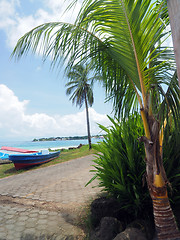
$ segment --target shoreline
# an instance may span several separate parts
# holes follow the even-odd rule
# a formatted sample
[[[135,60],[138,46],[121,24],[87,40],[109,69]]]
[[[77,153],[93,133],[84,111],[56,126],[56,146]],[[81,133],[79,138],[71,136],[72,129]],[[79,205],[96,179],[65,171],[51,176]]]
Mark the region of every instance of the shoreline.
[[[6,141],[0,142],[0,148],[3,146],[5,146],[19,148],[25,149],[38,151],[42,150],[53,149],[51,150],[62,149],[75,148],[79,146],[80,144],[85,145],[89,144],[88,143],[88,140],[63,140],[61,141],[46,141],[40,142],[22,141]],[[103,140],[97,139],[92,139],[92,144],[95,144],[102,141]],[[2,151],[1,149],[0,151]]]
[[[66,150],[70,149],[68,150],[73,149],[77,149],[83,146],[83,144],[81,144],[77,146],[69,146],[61,147],[57,148],[59,147],[50,148],[40,149],[36,149],[36,151],[40,151],[38,152],[45,150],[55,151],[58,150],[56,151],[60,150],[60,151],[64,149]],[[11,155],[21,155],[24,154],[22,155],[26,154],[24,155],[28,154],[27,155],[30,153],[12,152],[14,151],[1,150],[0,148],[0,152],[5,153]],[[9,159],[1,159],[0,157],[0,164],[12,163],[13,162],[9,161]],[[31,150],[33,150],[32,148]]]

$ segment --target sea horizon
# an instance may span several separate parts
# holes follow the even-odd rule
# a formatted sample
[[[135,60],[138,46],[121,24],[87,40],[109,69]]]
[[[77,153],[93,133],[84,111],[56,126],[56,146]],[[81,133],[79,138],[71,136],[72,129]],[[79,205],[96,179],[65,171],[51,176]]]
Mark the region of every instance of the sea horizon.
[[[27,141],[15,140],[17,141],[10,140],[0,141],[0,148],[3,146],[13,147],[25,149],[32,150],[36,150],[53,149],[51,150],[59,149],[63,149],[63,148],[67,149],[71,147],[77,147],[81,144],[84,145],[88,144],[88,139],[82,139],[78,140],[65,140],[47,141]],[[94,144],[98,143],[98,142],[102,141],[101,139],[97,138],[92,138],[91,141]]]

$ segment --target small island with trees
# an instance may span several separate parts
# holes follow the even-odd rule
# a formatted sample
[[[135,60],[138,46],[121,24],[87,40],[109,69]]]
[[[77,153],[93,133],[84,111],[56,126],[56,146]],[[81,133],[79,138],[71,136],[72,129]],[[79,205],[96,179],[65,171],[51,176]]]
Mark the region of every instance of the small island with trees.
[[[55,141],[70,140],[77,140],[88,139],[88,136],[71,136],[67,137],[54,137],[44,138],[46,137],[42,138],[35,138],[32,140],[33,142],[42,141]],[[91,137],[94,138],[100,138],[98,139],[105,137],[102,135],[95,135]]]

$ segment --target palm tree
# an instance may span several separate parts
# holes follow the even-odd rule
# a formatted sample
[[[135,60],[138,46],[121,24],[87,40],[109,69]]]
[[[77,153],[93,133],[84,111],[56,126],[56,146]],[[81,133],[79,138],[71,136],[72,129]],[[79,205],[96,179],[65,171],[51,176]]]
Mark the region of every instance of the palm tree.
[[[146,178],[153,205],[155,224],[159,239],[174,239],[180,237],[171,207],[168,199],[167,188],[168,181],[164,170],[162,158],[162,136],[164,124],[166,120],[166,125],[170,124],[169,115],[174,119],[175,125],[179,116],[179,106],[180,94],[176,74],[172,75],[175,71],[175,61],[172,49],[162,46],[163,39],[168,35],[166,28],[169,23],[169,18],[165,13],[168,7],[159,1],[143,0],[84,0],[83,4],[75,24],[71,24],[58,22],[54,23],[48,23],[37,27],[26,34],[19,40],[13,52],[16,57],[19,58],[30,50],[37,52],[40,46],[43,47],[43,58],[45,59],[51,54],[52,65],[58,67],[63,55],[64,59],[68,61],[68,69],[71,69],[74,63],[78,63],[91,62],[94,71],[101,73],[105,82],[106,88],[109,98],[113,100],[115,112],[119,117],[126,117],[135,109],[140,107],[140,111],[145,131],[145,135],[139,139],[144,142],[146,157]]]
[[[85,103],[86,112],[87,126],[88,137],[89,149],[91,149],[91,140],[90,129],[89,118],[88,105],[91,106],[93,105],[94,100],[92,88],[93,80],[92,78],[88,78],[88,76],[89,70],[87,64],[85,68],[81,63],[80,65],[76,65],[71,69],[73,70],[69,71],[67,75],[70,80],[66,85],[67,88],[66,93],[67,95],[71,95],[70,100],[72,100],[72,104],[76,102],[76,106],[82,107],[83,103]],[[90,83],[90,84],[88,83],[89,81]]]

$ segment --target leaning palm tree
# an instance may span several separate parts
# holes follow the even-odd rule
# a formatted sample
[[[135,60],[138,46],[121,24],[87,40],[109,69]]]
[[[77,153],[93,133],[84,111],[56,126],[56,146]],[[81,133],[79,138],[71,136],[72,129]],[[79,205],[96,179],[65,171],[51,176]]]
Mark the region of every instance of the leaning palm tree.
[[[89,149],[91,149],[91,142],[90,127],[89,118],[88,105],[91,106],[93,105],[94,100],[92,88],[93,82],[93,78],[88,78],[89,69],[87,64],[85,68],[81,63],[80,65],[76,65],[71,69],[73,70],[69,71],[67,75],[70,80],[66,85],[67,88],[66,93],[67,95],[71,95],[70,100],[72,100],[72,104],[76,102],[76,106],[79,106],[80,109],[83,105],[83,103],[85,103],[86,113],[87,125],[88,141],[89,145]]]
[[[175,72],[175,61],[172,49],[164,47],[162,43],[169,33],[166,30],[169,20],[166,7],[165,2],[146,0],[84,0],[82,7],[75,23],[71,24],[58,22],[44,24],[35,28],[23,36],[18,42],[12,54],[19,58],[31,49],[34,53],[43,48],[43,60],[50,56],[52,60],[52,65],[58,67],[63,55],[64,59],[68,61],[68,70],[76,63],[91,62],[94,70],[102,74],[109,98],[113,100],[115,112],[119,117],[128,117],[129,113],[139,108],[143,122],[145,132],[145,136],[140,137],[140,141],[144,142],[146,157],[146,178],[149,191],[153,204],[155,224],[159,239],[174,239],[180,237],[179,233],[168,198],[167,189],[168,180],[164,170],[162,158],[162,144],[163,128],[171,123],[169,120],[170,116],[174,119],[174,123],[178,122],[180,93]]]

